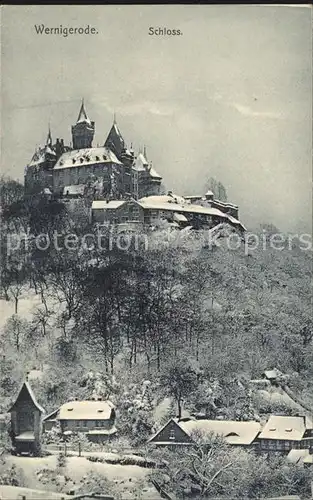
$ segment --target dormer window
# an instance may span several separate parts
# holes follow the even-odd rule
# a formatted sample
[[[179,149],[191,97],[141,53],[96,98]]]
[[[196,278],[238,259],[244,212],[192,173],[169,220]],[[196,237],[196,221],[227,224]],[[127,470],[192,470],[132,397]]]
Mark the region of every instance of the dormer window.
[[[285,431],[288,432],[292,432],[292,428],[286,428]]]
[[[100,160],[99,156],[96,156],[96,161],[100,161]]]
[[[97,411],[98,413],[102,413],[103,411],[103,409],[98,409]]]
[[[107,156],[105,155],[103,155],[103,160],[107,161],[105,160],[107,160]]]
[[[68,408],[67,411],[73,411],[73,410],[72,406],[71,408]]]
[[[74,164],[76,163],[76,159],[74,157],[72,160],[73,165]]]
[[[80,158],[80,162],[83,163],[84,161],[84,159],[82,158]]]
[[[276,428],[270,428],[269,431],[276,431]]]
[[[226,437],[230,437],[234,436],[238,437],[239,435],[238,434],[234,432],[231,432],[226,435],[224,436]]]

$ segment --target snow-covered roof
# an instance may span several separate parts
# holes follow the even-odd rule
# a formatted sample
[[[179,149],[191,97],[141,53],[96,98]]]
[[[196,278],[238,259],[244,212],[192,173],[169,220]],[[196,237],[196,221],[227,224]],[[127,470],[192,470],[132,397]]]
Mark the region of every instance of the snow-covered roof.
[[[83,401],[73,401],[66,403],[60,407],[57,419],[60,420],[106,420],[110,419],[112,410],[114,409],[113,403],[107,400],[105,401],[100,401],[87,400]]]
[[[138,155],[132,168],[136,171],[139,172],[146,172],[153,178],[158,179],[162,179],[162,178],[147,160],[144,154],[140,152]]]
[[[140,202],[141,201],[143,202],[156,203],[165,203],[163,202],[170,203],[178,203],[183,204],[187,201],[182,197],[173,193],[165,195],[153,195],[141,198]]]
[[[56,156],[55,150],[54,152],[49,145],[46,145],[45,148],[45,153],[55,156]]]
[[[65,186],[63,190],[63,195],[82,195],[84,194],[85,186],[84,184],[80,184],[78,185],[73,185]]]
[[[28,381],[26,379],[22,384],[14,403],[8,411],[12,411],[13,408],[18,401],[22,393],[22,391],[27,391],[33,403],[36,407],[41,413],[45,413],[45,411],[42,406],[38,403],[30,385]]]
[[[251,444],[257,436],[260,430],[260,423],[255,421],[238,421],[216,420],[190,420],[185,422],[178,422],[178,425],[190,436],[195,431],[201,431],[203,434],[208,436],[212,433],[222,436],[228,444],[247,445]]]
[[[298,441],[302,439],[306,429],[305,417],[283,416],[272,415],[267,422],[259,436],[260,439],[290,440],[294,440]]]
[[[271,379],[275,379],[283,375],[278,369],[275,368],[271,370],[265,370],[264,373],[263,373],[266,378],[270,380]]]
[[[187,222],[187,218],[182,214],[178,213],[175,212],[173,217],[174,219],[174,221],[181,222]]]
[[[135,162],[134,166],[136,170],[140,171],[141,170],[146,170],[145,166],[146,167],[148,167],[149,164],[143,153],[139,153],[135,161]]]
[[[210,190],[208,190],[205,194],[205,196],[214,196],[214,193]]]
[[[38,165],[44,162],[45,162],[45,148],[40,148],[39,150],[35,151],[35,152],[28,166],[33,166]]]
[[[92,210],[102,209],[105,210],[110,209],[114,209],[118,208],[127,202],[124,200],[111,200],[107,202],[106,200],[94,200],[92,204]]]
[[[90,435],[112,435],[116,433],[117,432],[117,428],[114,426],[110,427],[112,428],[106,429],[95,429],[89,430],[87,434]]]
[[[168,425],[174,423],[180,427],[189,437],[192,437],[192,433],[200,430],[204,437],[208,437],[212,434],[222,436],[228,444],[247,445],[251,444],[257,436],[260,431],[260,423],[253,421],[244,422],[240,421],[212,420],[208,420],[204,419],[198,420],[179,421],[172,418],[147,441],[150,442],[156,442],[159,444],[163,444],[155,439]],[[181,444],[178,439],[175,444]],[[181,443],[187,445],[189,443]]]
[[[151,166],[148,171],[149,171],[150,176],[154,178],[161,179],[163,178],[157,173],[155,169]]]
[[[115,121],[114,122],[110,130],[106,140],[104,146],[111,149],[118,155],[119,155],[124,151],[126,150],[126,144],[118,127]]]
[[[293,463],[297,464],[298,463],[303,463],[304,460],[310,453],[309,449],[291,449],[288,454],[287,457],[287,461]]]
[[[159,198],[152,196],[140,199],[139,202],[143,208],[150,209],[155,209],[165,211],[171,211],[189,213],[194,213],[201,214],[205,215],[218,216],[222,218],[228,219],[228,215],[215,208],[205,207],[198,205],[194,205],[189,203],[181,204],[173,202],[173,200],[169,201],[163,201],[150,200],[150,198]]]
[[[108,162],[112,163],[121,164],[121,162],[117,159],[115,155],[109,148],[105,147],[100,147],[96,148],[90,148],[75,150],[70,151],[62,154],[54,167],[54,170],[83,166],[94,164],[108,163]]]

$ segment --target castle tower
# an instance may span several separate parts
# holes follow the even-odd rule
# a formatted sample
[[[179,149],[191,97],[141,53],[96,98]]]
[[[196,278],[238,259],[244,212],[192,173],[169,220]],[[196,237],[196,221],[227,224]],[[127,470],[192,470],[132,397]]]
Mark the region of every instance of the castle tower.
[[[116,156],[120,161],[123,161],[125,154],[127,151],[127,147],[123,137],[117,125],[116,120],[116,115],[114,114],[113,124],[110,130],[106,140],[103,146],[110,149]]]
[[[72,128],[72,134],[73,150],[77,149],[92,148],[92,141],[94,136],[95,130],[95,123],[90,120],[85,110],[84,103],[83,99],[80,110],[76,124]]]

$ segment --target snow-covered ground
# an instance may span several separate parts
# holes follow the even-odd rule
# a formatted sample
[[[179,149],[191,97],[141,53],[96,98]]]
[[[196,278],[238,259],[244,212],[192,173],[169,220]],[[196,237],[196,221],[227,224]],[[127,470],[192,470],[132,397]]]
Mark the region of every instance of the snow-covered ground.
[[[66,475],[70,477],[76,485],[80,485],[81,478],[90,472],[97,472],[116,484],[123,494],[123,499],[132,498],[130,495],[137,481],[143,481],[144,496],[145,500],[159,500],[160,496],[154,487],[148,483],[147,479],[150,469],[130,465],[106,464],[95,462],[91,462],[83,457],[68,457],[66,465]],[[24,475],[27,479],[27,487],[38,490],[46,488],[52,490],[52,486],[42,485],[37,476],[36,472],[40,469],[46,468],[49,469],[56,469],[57,465],[57,456],[51,456],[39,458],[8,456],[7,460],[23,470]]]
[[[31,320],[33,312],[41,303],[40,296],[30,291],[28,293],[20,298],[18,302],[18,315],[27,320]],[[3,299],[0,299],[0,328],[2,328],[10,317],[15,313],[15,305],[13,300],[7,301]]]
[[[24,497],[28,500],[58,500],[67,499],[72,497],[68,495],[52,492],[48,492],[42,489],[40,490],[18,487],[6,485],[0,485],[0,500],[12,500],[21,499]]]

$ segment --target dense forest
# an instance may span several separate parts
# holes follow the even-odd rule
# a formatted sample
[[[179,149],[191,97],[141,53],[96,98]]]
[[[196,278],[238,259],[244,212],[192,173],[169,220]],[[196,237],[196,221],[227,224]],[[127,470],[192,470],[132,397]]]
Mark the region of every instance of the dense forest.
[[[172,398],[172,406],[162,420],[185,411],[204,412],[210,419],[220,415],[230,419],[248,420],[277,411],[281,414],[293,414],[294,408],[264,401],[249,386],[249,380],[259,378],[264,370],[276,367],[289,376],[289,385],[309,406],[313,404],[311,389],[313,381],[312,291],[311,287],[312,269],[311,252],[302,250],[297,243],[281,251],[261,246],[244,252],[244,241],[238,249],[229,249],[222,234],[216,244],[208,244],[208,231],[169,231],[166,225],[148,234],[138,234],[127,239],[123,250],[114,244],[117,233],[102,233],[100,245],[86,245],[86,234],[95,235],[97,230],[86,221],[76,220],[63,203],[42,198],[25,198],[21,187],[17,182],[1,179],[2,224],[1,229],[1,281],[2,303],[12,301],[14,312],[3,325],[0,338],[2,357],[0,410],[4,413],[27,371],[34,369],[41,371],[42,376],[33,384],[41,404],[50,412],[68,399],[87,397],[95,390],[112,399],[118,409],[119,433],[135,445],[142,444],[160,422],[156,422],[154,409],[166,397]],[[208,481],[203,483],[198,493],[205,497],[219,493],[216,483]],[[218,457],[211,468],[214,452],[208,465],[213,477],[216,465],[223,459],[224,447],[219,447]],[[20,312],[21,301],[26,298],[30,301],[30,314],[26,316]],[[246,457],[242,454],[234,459],[237,464],[248,463]],[[234,490],[232,494],[239,497],[243,492],[228,480]],[[52,242],[57,231],[60,250]],[[64,244],[69,233],[74,244]],[[141,397],[144,383],[148,388]],[[255,463],[255,470],[260,469],[261,463]],[[184,456],[186,468],[190,459]],[[177,457],[170,465],[174,469]]]

